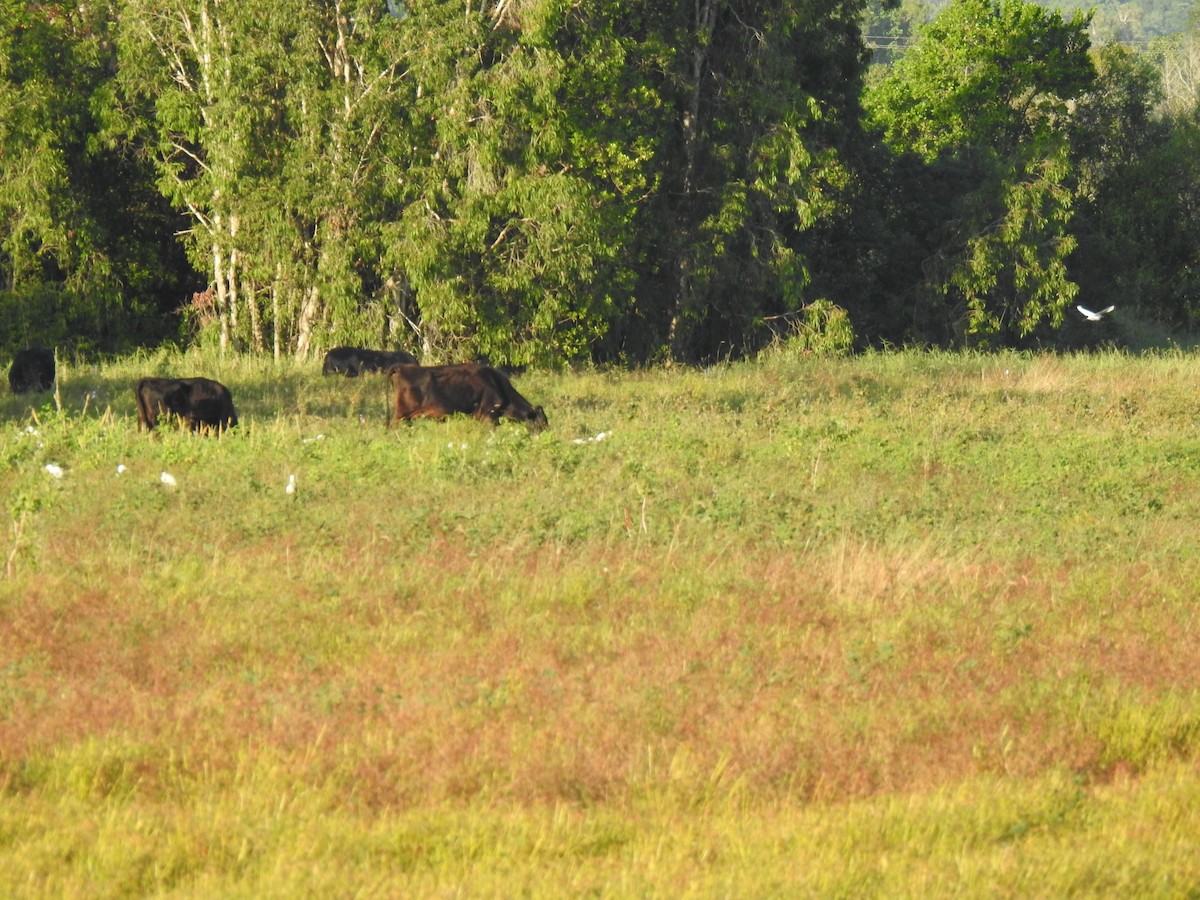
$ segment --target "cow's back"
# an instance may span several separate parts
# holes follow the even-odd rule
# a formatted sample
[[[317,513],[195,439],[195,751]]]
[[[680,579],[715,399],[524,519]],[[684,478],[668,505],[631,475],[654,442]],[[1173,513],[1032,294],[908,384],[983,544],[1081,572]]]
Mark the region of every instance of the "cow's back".
[[[349,377],[355,377],[365,372],[384,372],[393,365],[418,363],[416,357],[404,351],[385,351],[354,347],[337,347],[327,353],[322,370],[324,375],[343,374]]]
[[[395,365],[417,365],[418,361],[415,356],[405,351],[399,350],[397,351],[371,351],[373,355],[372,362],[373,370],[383,372]]]
[[[163,378],[151,377],[140,380],[135,390],[139,431],[144,425],[149,431],[156,427],[159,414],[175,415],[194,431],[204,427],[220,430],[238,425],[238,421],[231,393],[226,386],[215,380],[201,377],[191,378]]]
[[[325,357],[322,370],[323,375],[342,374],[353,378],[358,375],[360,364],[358,348],[346,347],[337,347],[329,350]]]
[[[423,416],[440,418],[457,413],[471,415],[480,420],[495,423],[502,417],[543,425],[547,422],[540,407],[535,408],[518,393],[504,374],[492,367],[474,363],[436,366],[402,365],[389,367],[388,372],[395,395],[394,417],[398,420]]]
[[[190,423],[193,430],[203,426],[219,429],[236,426],[238,422],[231,392],[223,383],[207,378],[184,379],[188,384],[190,409],[189,414]]]

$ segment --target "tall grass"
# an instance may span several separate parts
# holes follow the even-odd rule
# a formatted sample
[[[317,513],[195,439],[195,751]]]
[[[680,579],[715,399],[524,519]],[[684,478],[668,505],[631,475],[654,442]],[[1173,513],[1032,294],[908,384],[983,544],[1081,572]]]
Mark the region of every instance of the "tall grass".
[[[0,623],[0,894],[112,896],[151,892],[287,897],[296,893],[640,894],[1095,893],[1185,895],[1197,885],[1196,768],[1200,747],[1195,542],[1200,452],[1192,410],[1200,364],[1189,355],[1060,357],[891,353],[848,359],[784,358],[692,371],[529,373],[515,384],[551,416],[547,432],[457,420],[388,429],[382,379],[322,379],[317,365],[154,354],[98,366],[64,365],[58,397],[0,399],[0,487],[6,500]],[[131,385],[144,374],[212,375],[231,387],[242,424],[221,438],[136,433]]]

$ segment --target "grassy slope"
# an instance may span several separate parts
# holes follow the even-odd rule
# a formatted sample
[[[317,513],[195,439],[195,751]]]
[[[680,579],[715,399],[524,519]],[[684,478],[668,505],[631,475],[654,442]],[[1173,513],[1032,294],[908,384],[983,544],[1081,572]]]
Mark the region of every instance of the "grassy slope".
[[[895,355],[836,361],[778,359],[708,371],[526,375],[516,385],[551,416],[544,434],[462,420],[385,430],[382,382],[320,378],[317,367],[159,357],[64,372],[61,413],[11,397],[0,401],[0,486],[8,522],[0,594],[0,894],[116,895],[154,890],[245,896],[339,893],[648,893],[1127,893],[1184,894],[1200,885],[1200,658],[1196,638],[1200,448],[1194,414],[1200,361],[1190,358]],[[131,384],[147,373],[217,376],[232,388],[244,426],[223,440],[135,433]]]

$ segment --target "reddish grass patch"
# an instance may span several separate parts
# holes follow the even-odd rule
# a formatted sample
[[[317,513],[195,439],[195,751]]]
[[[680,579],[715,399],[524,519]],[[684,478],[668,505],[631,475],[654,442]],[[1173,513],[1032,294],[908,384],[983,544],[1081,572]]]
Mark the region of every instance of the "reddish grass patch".
[[[696,798],[717,791],[835,801],[881,793],[931,790],[984,771],[1024,777],[1060,767],[1092,773],[1101,767],[1102,737],[1088,727],[1088,686],[1126,686],[1150,698],[1171,691],[1198,669],[1191,619],[1167,616],[1129,575],[1130,603],[1065,598],[1078,573],[1069,566],[944,559],[928,547],[889,552],[865,545],[823,553],[699,554],[666,568],[654,549],[585,548],[576,553],[509,546],[478,554],[434,536],[424,552],[370,568],[366,540],[351,537],[319,581],[280,579],[283,543],[250,543],[225,549],[222,565],[240,573],[243,590],[186,591],[168,603],[156,595],[154,579],[123,577],[75,591],[68,576],[37,580],[0,620],[0,664],[11,671],[0,728],[5,769],[85,739],[117,735],[151,750],[141,764],[141,791],[169,790],[168,760],[182,747],[191,773],[228,770],[248,753],[270,753],[307,782],[336,785],[348,803],[372,809],[474,801],[599,803],[668,785]]]

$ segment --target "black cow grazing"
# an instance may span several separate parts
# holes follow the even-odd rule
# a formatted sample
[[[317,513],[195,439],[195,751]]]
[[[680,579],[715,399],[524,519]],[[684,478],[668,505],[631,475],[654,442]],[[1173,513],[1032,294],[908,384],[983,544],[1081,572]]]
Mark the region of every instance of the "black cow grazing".
[[[229,390],[217,381],[205,378],[143,378],[138,384],[135,391],[138,413],[138,430],[152,431],[157,425],[159,415],[176,416],[194,432],[201,429],[220,430],[238,425],[237,416]]]
[[[469,414],[480,420],[497,424],[502,417],[525,422],[538,430],[549,424],[542,406],[534,407],[517,392],[506,375],[492,367],[475,364],[439,366],[399,365],[390,367],[387,372],[395,397],[393,421],[408,420],[418,417],[442,418],[457,413]]]
[[[53,351],[43,348],[31,348],[17,351],[9,371],[9,382],[11,390],[14,394],[21,394],[32,390],[43,391],[51,389],[56,378],[55,357]]]
[[[403,364],[414,364],[418,362],[414,356],[404,351],[381,351],[363,348],[349,347],[338,347],[329,351],[324,360],[323,375],[341,374],[351,378],[366,372],[381,372],[394,365]]]

